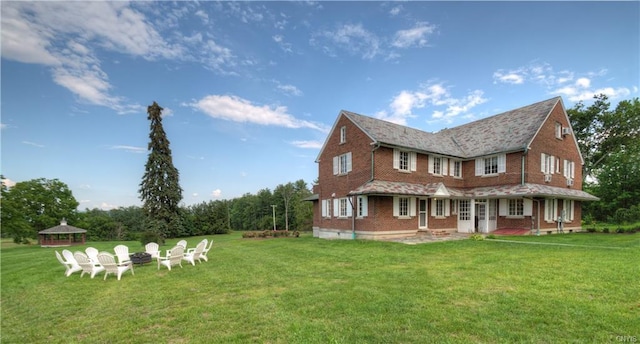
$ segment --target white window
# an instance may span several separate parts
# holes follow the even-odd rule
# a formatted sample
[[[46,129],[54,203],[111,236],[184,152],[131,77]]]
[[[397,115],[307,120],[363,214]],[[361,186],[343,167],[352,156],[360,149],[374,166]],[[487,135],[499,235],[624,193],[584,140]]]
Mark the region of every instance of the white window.
[[[322,216],[323,218],[327,218],[331,217],[331,199],[325,199],[323,200],[322,201]]]
[[[523,199],[509,199],[508,202],[508,216],[523,216],[524,214],[524,204]]]
[[[482,158],[477,158],[475,161],[476,167],[475,176],[494,175],[500,173],[504,173],[506,170],[506,154],[499,154],[501,155],[490,156]]]
[[[401,171],[408,172],[417,170],[417,152],[411,152],[394,149],[393,164],[393,168]]]
[[[341,144],[346,142],[346,126],[342,126],[340,129],[340,142]]]
[[[447,175],[448,173],[448,159],[446,158],[435,156],[429,155],[429,173],[436,175]]]
[[[530,199],[499,199],[499,216],[514,217],[532,216],[533,208],[533,201]]]
[[[564,201],[563,199],[563,210],[561,215],[562,215],[565,222],[572,222],[574,219],[574,201],[565,199]]]
[[[333,205],[334,217],[340,217],[344,218],[347,217],[351,217],[352,211],[348,198],[335,198],[337,199],[333,199]]]
[[[450,201],[447,199],[432,199],[431,204],[431,216],[436,217],[444,217],[449,216],[450,212]]]
[[[455,160],[451,160],[451,165],[450,169],[451,175],[457,178],[462,178],[462,161]]]
[[[333,175],[341,175],[346,174],[352,170],[352,156],[351,152],[349,152],[333,158]]]
[[[402,217],[406,218],[414,216],[416,212],[415,207],[415,198],[411,197],[394,197],[393,202],[393,217]]]
[[[572,161],[568,160],[564,160],[564,176],[568,179],[574,179],[575,175],[575,163]]]
[[[342,198],[340,199],[339,200],[339,217],[347,217],[348,211],[348,201],[346,198]]]
[[[541,155],[541,172],[542,172],[546,175],[554,174],[555,170],[556,170],[555,166],[556,160],[554,156],[543,153]]]
[[[549,222],[553,222],[556,221],[557,213],[557,199],[545,199],[545,221]]]
[[[558,139],[562,139],[562,125],[558,122],[556,122],[555,125],[555,137]]]
[[[367,196],[358,196],[357,199],[357,216],[360,217],[364,217],[368,216],[368,200]]]
[[[470,208],[471,201],[469,200],[459,200],[458,204],[459,208],[458,210],[459,212],[459,220],[462,221],[467,221],[471,219],[470,212],[471,206]]]

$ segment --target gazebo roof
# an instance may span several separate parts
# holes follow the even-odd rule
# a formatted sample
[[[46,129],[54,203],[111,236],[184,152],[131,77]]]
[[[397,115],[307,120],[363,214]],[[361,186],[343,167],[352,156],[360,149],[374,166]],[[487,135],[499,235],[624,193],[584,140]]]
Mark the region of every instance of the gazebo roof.
[[[67,226],[66,220],[62,220],[60,225],[43,230],[38,232],[40,234],[66,234],[81,233],[85,233],[88,231],[87,230],[72,226],[68,225]]]

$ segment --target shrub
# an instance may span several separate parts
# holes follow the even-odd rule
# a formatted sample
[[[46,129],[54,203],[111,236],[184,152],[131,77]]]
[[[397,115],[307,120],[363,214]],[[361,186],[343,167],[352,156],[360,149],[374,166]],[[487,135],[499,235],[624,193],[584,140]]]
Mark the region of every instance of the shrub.
[[[497,238],[494,234],[490,234],[486,236],[486,239],[495,239]]]
[[[596,228],[592,227],[588,227],[590,228],[587,228],[587,232],[592,233],[596,232]]]
[[[256,232],[252,232],[248,231],[250,232],[244,232],[242,235],[243,238],[255,238],[256,236]]]
[[[621,227],[619,227],[616,229],[616,233],[624,233],[625,231],[625,229]]]
[[[603,233],[609,233],[609,228],[608,227],[604,227],[602,230]]]
[[[484,236],[483,236],[480,234],[474,234],[470,236],[469,239],[477,241],[481,241],[484,240]]]

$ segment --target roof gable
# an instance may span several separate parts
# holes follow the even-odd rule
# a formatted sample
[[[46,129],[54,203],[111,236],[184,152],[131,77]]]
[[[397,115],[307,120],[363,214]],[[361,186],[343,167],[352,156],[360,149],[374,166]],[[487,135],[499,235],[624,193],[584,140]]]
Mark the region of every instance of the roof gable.
[[[561,101],[561,97],[556,97],[499,114],[453,128],[431,133],[343,110],[340,114],[347,117],[377,143],[460,158],[470,158],[499,153],[522,150],[526,149],[557,103]]]

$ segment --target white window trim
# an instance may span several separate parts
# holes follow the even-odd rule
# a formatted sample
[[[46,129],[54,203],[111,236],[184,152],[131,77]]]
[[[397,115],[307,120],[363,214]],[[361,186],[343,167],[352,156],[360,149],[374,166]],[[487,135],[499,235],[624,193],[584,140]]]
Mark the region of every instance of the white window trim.
[[[333,175],[345,175],[352,171],[352,155],[351,151],[346,153],[338,156],[333,157]],[[341,157],[345,157],[346,163],[345,170],[347,171],[341,173],[342,168],[342,162]]]
[[[357,206],[356,210],[357,214],[357,218],[363,218],[368,216],[368,196],[357,196]]]
[[[450,201],[449,199],[433,198],[431,200],[431,216],[437,219],[443,219],[449,216],[450,216]],[[441,201],[442,202],[442,206],[443,214],[437,214],[437,203]]]
[[[475,175],[483,177],[491,177],[499,175],[501,173],[506,173],[506,154],[499,154],[497,155],[493,155],[481,157],[475,159]],[[485,174],[485,159],[492,158],[497,157],[498,168],[497,169],[497,173]]]
[[[393,152],[393,168],[401,172],[408,173],[417,171],[417,153],[413,152],[394,149]],[[409,157],[408,165],[408,170],[400,169],[400,152],[408,153],[408,159]]]
[[[460,179],[462,179],[462,165],[463,167],[462,161],[458,160],[449,159],[449,165],[450,163],[449,170],[449,174],[455,178]],[[455,167],[457,163],[459,166],[459,175],[455,175]]]
[[[340,129],[340,144],[342,144],[346,142],[346,126],[342,126]]]
[[[416,216],[416,199],[415,197],[395,196],[397,197],[393,197],[393,216],[399,219],[411,219],[411,218]],[[404,198],[408,199],[408,215],[402,215],[402,217],[399,213],[399,202],[400,198]]]

